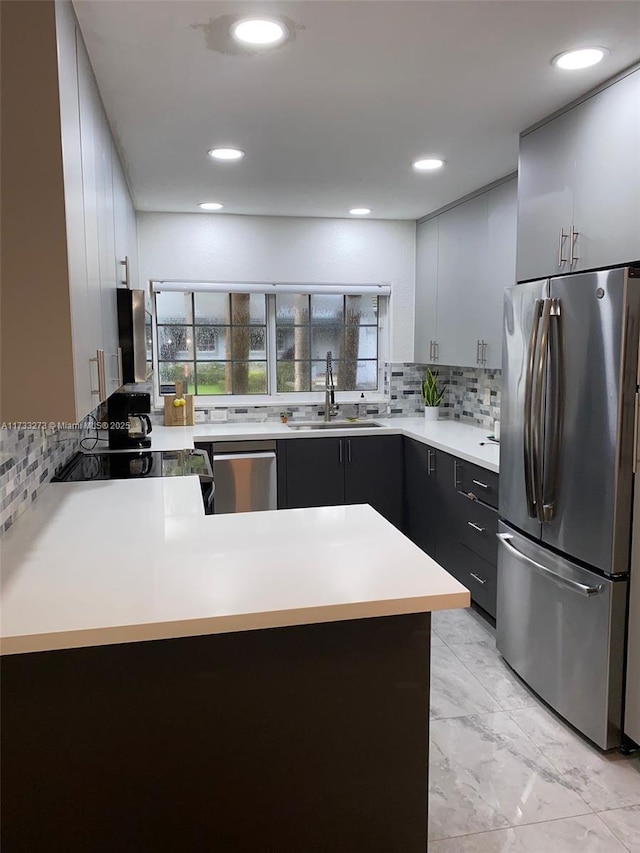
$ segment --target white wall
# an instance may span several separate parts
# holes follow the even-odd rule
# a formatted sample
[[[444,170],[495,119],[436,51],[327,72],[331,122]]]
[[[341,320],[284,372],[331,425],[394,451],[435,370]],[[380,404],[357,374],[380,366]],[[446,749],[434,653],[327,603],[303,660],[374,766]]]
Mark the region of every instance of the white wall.
[[[140,286],[144,287],[149,279],[163,279],[348,283],[390,283],[392,289],[391,306],[391,360],[396,362],[413,361],[415,262],[415,223],[410,221],[269,217],[214,214],[160,213],[138,212]]]

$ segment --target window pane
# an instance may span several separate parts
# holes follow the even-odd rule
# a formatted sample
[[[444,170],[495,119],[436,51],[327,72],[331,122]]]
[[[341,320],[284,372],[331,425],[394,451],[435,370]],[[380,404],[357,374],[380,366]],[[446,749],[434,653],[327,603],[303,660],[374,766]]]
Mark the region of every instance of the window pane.
[[[311,355],[312,359],[317,359],[326,358],[327,351],[331,351],[333,358],[339,358],[342,353],[343,327],[341,326],[315,327],[311,327],[312,334]]]
[[[192,320],[192,293],[163,292],[165,293],[156,293],[156,319],[158,324],[191,324]]]
[[[267,394],[267,362],[250,361],[252,362],[233,362],[233,394]]]
[[[326,367],[326,362],[324,361],[316,361],[312,362],[312,391],[324,391],[325,387]],[[345,390],[340,386],[341,363],[337,361],[332,361],[332,366],[334,385],[335,390]]]
[[[230,303],[229,294],[219,293],[196,292],[194,295],[195,301],[195,324],[214,325],[228,325],[230,322]]]
[[[280,393],[289,393],[310,390],[310,361],[279,361],[277,364],[277,391]]]
[[[174,383],[181,380],[184,384],[183,389],[183,393],[188,394],[194,394],[195,390],[193,364],[189,362],[178,363],[164,362],[159,362],[160,383]]]
[[[232,324],[243,325],[254,324],[265,325],[266,321],[265,310],[266,312],[266,298],[264,294],[249,294],[233,293],[231,296]]]
[[[266,336],[264,327],[238,326],[232,327],[231,342],[232,344],[231,355],[232,360],[237,361],[251,359],[266,360]]]
[[[231,362],[211,362],[209,363],[198,363],[196,367],[197,383],[197,391],[198,395],[207,395],[228,394],[232,394],[232,389]]]
[[[279,326],[277,329],[277,360],[309,359],[309,328],[304,326],[294,327]]]
[[[277,324],[283,323],[290,324],[305,324],[309,322],[309,296],[304,294],[276,294],[276,320]]]
[[[192,327],[188,326],[158,326],[158,335],[159,357],[162,360],[189,360],[193,359],[193,350]]]
[[[345,346],[344,353],[346,359],[377,359],[377,327],[367,327],[347,326],[345,329]]]
[[[346,324],[371,325],[377,326],[378,320],[378,297],[368,295],[346,296]]]
[[[377,387],[377,361],[357,361],[357,372],[355,390],[375,390]]]
[[[312,322],[322,322],[332,324],[343,324],[343,309],[344,297],[340,295],[314,295],[311,296],[311,312]]]
[[[196,360],[223,360],[229,357],[227,354],[230,349],[230,342],[231,328],[218,326],[212,327],[201,326],[196,328]]]

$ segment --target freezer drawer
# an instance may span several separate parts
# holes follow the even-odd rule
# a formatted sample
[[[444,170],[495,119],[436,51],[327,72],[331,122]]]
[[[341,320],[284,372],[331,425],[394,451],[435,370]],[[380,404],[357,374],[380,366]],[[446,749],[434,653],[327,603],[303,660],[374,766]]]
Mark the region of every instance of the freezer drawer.
[[[621,735],[624,639],[627,580],[612,581],[582,568],[555,554],[500,522],[498,535],[497,640],[498,650],[523,680],[560,714],[587,737],[604,749],[619,746]]]

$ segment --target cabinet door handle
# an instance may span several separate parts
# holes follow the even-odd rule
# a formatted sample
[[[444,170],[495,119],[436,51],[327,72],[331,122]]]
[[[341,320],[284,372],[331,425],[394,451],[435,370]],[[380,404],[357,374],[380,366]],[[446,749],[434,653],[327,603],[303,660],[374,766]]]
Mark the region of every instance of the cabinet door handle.
[[[428,449],[428,470],[427,472],[429,476],[433,474],[435,469],[432,465],[432,461],[434,457],[435,451]]]
[[[104,350],[100,349],[98,352],[99,383],[101,390],[101,401],[106,400],[108,396],[106,379],[105,358]]]
[[[88,359],[90,363],[95,363],[97,368],[98,387],[97,389],[91,388],[91,395],[98,395],[100,403],[107,398],[106,389],[104,355],[104,350],[98,349],[96,352],[96,357]]]
[[[488,345],[486,341],[482,341],[482,362],[483,366],[486,365],[487,357],[487,349]]]
[[[339,439],[339,463],[342,464],[343,462],[343,439]]]
[[[483,533],[485,532],[485,528],[483,528],[473,522],[469,521],[466,523],[472,528],[479,533]]]
[[[476,353],[476,361],[477,365],[481,365],[481,357],[480,352],[481,346],[481,342],[478,338],[477,342]]]
[[[569,262],[571,266],[580,259],[575,252],[575,243],[578,236],[580,232],[575,230],[573,224],[572,224],[570,228],[569,241],[570,249],[570,253]]]
[[[117,388],[121,387],[123,383],[122,378],[122,352],[120,347],[118,347],[117,352],[111,355],[111,358],[116,359],[116,367],[117,373],[115,377],[111,379],[111,382],[115,384]]]
[[[458,489],[459,484],[458,477],[458,461],[454,459],[454,489]]]
[[[93,387],[93,381],[91,375],[91,366],[90,369],[90,373],[91,395],[96,395],[100,396],[101,392],[100,381],[100,372],[98,351],[96,351],[96,356],[89,359],[90,365],[95,363],[97,372],[98,382],[98,387],[97,389]]]
[[[562,253],[564,241],[567,238],[568,234],[564,232],[563,226],[560,229],[559,241],[558,260],[558,267],[560,268],[564,262],[565,263],[567,259],[563,257]]]
[[[119,261],[120,265],[124,268],[124,279],[122,278],[120,279],[120,283],[125,285],[128,289],[130,286],[129,263],[129,257],[126,255],[124,259]]]
[[[352,459],[351,458],[351,439],[347,439],[347,459],[348,463],[351,463]]]
[[[470,572],[470,576],[473,578],[482,585],[486,584],[486,579],[483,579],[476,574],[472,572]]]
[[[481,482],[482,481],[473,480],[472,483],[484,489],[490,489],[490,486]]]
[[[439,343],[436,341],[434,341],[434,361],[438,361],[439,359]]]

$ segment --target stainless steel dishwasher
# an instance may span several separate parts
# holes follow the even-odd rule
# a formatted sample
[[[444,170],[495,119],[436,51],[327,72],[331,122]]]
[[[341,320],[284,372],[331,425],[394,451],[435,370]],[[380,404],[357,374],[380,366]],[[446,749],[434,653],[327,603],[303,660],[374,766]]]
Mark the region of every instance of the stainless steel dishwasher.
[[[277,509],[277,479],[276,446],[275,441],[244,441],[240,442],[216,442],[213,446],[213,471],[215,487],[214,506],[214,514],[271,510]]]

